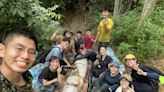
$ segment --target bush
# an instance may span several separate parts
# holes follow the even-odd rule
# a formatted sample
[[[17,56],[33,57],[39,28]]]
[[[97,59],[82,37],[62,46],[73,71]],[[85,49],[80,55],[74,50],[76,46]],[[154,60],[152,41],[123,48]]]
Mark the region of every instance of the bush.
[[[114,19],[115,26],[112,32],[112,42],[115,47],[116,45],[116,52],[119,57],[123,59],[124,56],[128,53],[132,53],[136,55],[136,57],[137,57],[142,60],[152,58],[150,57],[155,57],[155,56],[160,54],[164,52],[162,51],[164,47],[163,42],[164,33],[164,29],[163,27],[164,21],[160,19],[164,13],[163,11],[158,11],[159,6],[153,13],[153,14],[144,24],[139,30],[137,30],[137,26],[138,20],[140,16],[137,10],[134,10],[129,12],[125,15],[121,15]]]

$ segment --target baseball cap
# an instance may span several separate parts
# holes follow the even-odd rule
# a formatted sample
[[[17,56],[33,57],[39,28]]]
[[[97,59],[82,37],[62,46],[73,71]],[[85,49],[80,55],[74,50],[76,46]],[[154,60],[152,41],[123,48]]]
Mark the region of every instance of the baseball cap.
[[[115,66],[119,67],[120,63],[118,62],[111,62],[110,64],[109,62],[109,67],[114,66]]]
[[[132,77],[131,76],[127,74],[123,74],[120,78],[120,79],[124,78],[130,82],[132,82]]]
[[[127,59],[136,59],[136,57],[132,54],[127,54],[124,59],[124,61]]]

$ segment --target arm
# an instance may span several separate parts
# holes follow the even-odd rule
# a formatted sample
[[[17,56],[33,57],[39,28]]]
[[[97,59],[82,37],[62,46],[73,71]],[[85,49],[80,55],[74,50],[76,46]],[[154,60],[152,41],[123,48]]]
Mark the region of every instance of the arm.
[[[56,48],[53,48],[48,54],[46,57],[46,61],[49,61],[52,56],[56,56],[59,57],[60,55],[60,49]]]
[[[98,65],[99,64],[99,60],[97,58],[94,63],[94,65]]]
[[[58,33],[54,32],[51,37],[50,40],[54,40],[56,36],[56,34]]]
[[[62,35],[58,35],[56,34],[58,33],[54,32],[50,39],[50,40],[55,41],[62,42],[60,41],[64,38],[63,37]]]
[[[74,40],[71,40],[72,50],[73,53],[77,53],[75,51],[75,44]]]
[[[146,76],[146,77],[155,79],[159,79],[159,74],[154,72],[149,73],[151,72],[146,72],[139,68],[138,70],[137,68],[137,73],[140,75]]]
[[[63,57],[64,58],[62,58],[65,63],[66,63],[68,67],[71,67],[71,64],[70,64],[64,54]]]
[[[61,75],[62,67],[58,67],[57,72],[57,79],[60,84],[62,82]]]
[[[119,86],[119,84],[115,84],[113,85],[108,88],[110,92],[114,92]]]
[[[112,29],[113,25],[113,21],[110,19],[105,19],[102,21],[104,25],[104,29],[107,31],[110,31]]]
[[[47,81],[49,80],[44,79],[42,80],[43,82],[44,87],[45,86],[50,85],[58,81],[57,78],[54,78],[54,79]]]
[[[99,31],[98,30],[95,38],[95,43],[97,40],[99,35]]]
[[[58,81],[60,84],[61,82],[61,72],[62,70],[60,66],[59,66],[57,70],[57,78],[55,78],[51,80],[49,80],[49,81],[43,78],[42,81],[44,86],[50,85]]]
[[[84,48],[84,40],[81,36],[81,38],[78,43],[80,44],[80,49],[81,47]]]

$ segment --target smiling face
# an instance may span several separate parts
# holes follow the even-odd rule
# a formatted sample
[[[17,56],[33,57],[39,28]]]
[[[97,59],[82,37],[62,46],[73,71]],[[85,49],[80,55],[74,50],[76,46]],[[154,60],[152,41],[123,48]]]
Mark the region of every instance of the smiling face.
[[[90,36],[92,34],[90,33],[92,32],[88,31],[87,30],[86,35]]]
[[[119,70],[118,72],[119,68],[120,67],[113,65],[112,64],[109,68],[112,75],[114,75],[118,74]]]
[[[67,41],[63,41],[62,40],[61,45],[63,49],[67,49],[70,43]]]
[[[108,18],[109,14],[110,13],[106,10],[105,9],[102,13],[103,18]]]
[[[72,37],[72,33],[70,32],[66,32],[65,36],[69,38]]]
[[[5,67],[9,70],[13,72],[17,72],[20,73],[25,72],[28,68],[32,66],[36,59],[36,45],[34,41],[33,40],[23,36],[18,35],[20,36],[16,36],[12,38],[14,39],[10,39],[12,40],[8,42],[8,44],[1,46],[0,53],[0,57],[4,58],[2,60],[2,64],[1,66]]]
[[[106,48],[105,47],[101,47],[100,50],[100,52],[101,56],[105,56],[106,54]]]
[[[56,71],[59,66],[60,66],[59,59],[54,59],[56,60],[52,60],[50,63],[50,67],[51,71]]]
[[[128,67],[133,68],[137,63],[136,64],[136,59],[127,59],[126,58],[125,63]]]

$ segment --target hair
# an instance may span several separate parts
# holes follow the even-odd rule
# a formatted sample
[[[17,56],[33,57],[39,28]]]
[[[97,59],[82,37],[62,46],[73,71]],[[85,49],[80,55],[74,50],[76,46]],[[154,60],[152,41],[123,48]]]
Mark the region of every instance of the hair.
[[[82,34],[82,32],[81,31],[77,31],[77,33]]]
[[[86,31],[90,31],[91,33],[91,29],[87,28],[89,29],[86,29]]]
[[[24,28],[18,27],[20,28],[15,28],[10,30],[6,30],[8,31],[4,33],[6,34],[3,35],[2,42],[4,45],[8,45],[8,43],[12,41],[12,39],[19,36],[23,36],[28,38],[34,41],[37,48],[38,42],[38,40],[35,32],[30,30],[30,28],[26,28],[28,27]]]
[[[65,36],[62,40],[62,41],[67,42],[71,43],[70,42],[70,38],[66,37]]]
[[[105,6],[103,10],[104,11],[108,11],[109,13],[109,10],[107,6]]]
[[[59,62],[59,58],[56,56],[52,56],[50,60],[50,62],[55,61],[53,60],[58,60]]]
[[[63,36],[65,36],[67,32],[70,32],[72,36],[73,36],[73,32],[71,32],[72,31],[65,29],[67,30],[64,30]]]
[[[106,46],[102,46],[99,48],[105,48],[105,51],[107,47]]]
[[[127,78],[124,77],[119,79],[122,80],[123,78],[127,80],[129,83],[129,87],[132,88],[133,82],[128,80]]]

